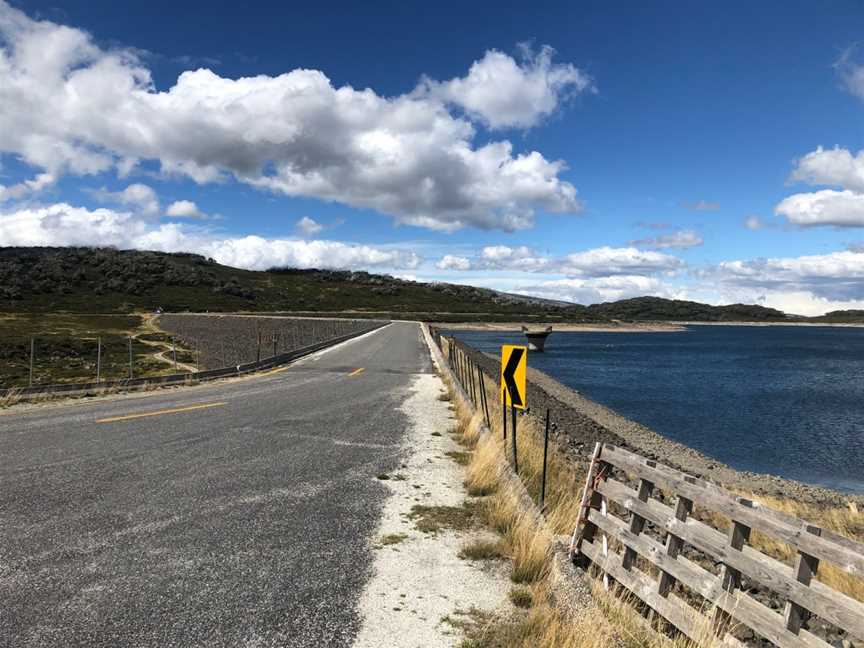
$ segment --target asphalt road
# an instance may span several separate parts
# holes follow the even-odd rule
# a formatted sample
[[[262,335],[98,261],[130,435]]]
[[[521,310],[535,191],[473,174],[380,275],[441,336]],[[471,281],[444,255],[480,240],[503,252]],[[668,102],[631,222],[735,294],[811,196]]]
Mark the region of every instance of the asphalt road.
[[[0,646],[349,646],[360,624],[355,607],[373,561],[367,542],[375,528],[387,490],[375,476],[397,470],[408,419],[398,409],[408,395],[413,375],[433,370],[417,324],[395,324],[264,377],[0,414]]]

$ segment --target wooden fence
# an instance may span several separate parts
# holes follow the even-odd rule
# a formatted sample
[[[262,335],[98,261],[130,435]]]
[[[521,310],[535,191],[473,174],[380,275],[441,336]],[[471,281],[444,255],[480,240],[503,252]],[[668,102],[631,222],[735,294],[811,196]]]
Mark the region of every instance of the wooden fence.
[[[864,545],[732,494],[719,487],[608,444],[597,444],[582,497],[581,518],[571,542],[571,557],[587,567],[594,564],[607,585],[613,579],[678,630],[696,641],[704,640],[706,629],[724,645],[741,646],[742,627],[781,647],[831,648],[830,644],[806,629],[812,614],[859,639],[864,639],[864,605],[815,579],[821,561],[827,561],[858,578],[864,576]],[[796,553],[793,567],[754,548],[750,532],[755,530],[761,538],[785,544]],[[780,609],[773,609],[747,592],[764,592]],[[726,533],[697,518],[728,521]]]

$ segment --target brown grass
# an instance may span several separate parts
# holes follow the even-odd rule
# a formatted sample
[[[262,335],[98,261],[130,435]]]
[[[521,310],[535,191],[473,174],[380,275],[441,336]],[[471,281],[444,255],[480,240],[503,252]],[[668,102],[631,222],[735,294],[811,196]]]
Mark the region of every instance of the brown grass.
[[[461,558],[467,560],[495,560],[502,559],[506,557],[501,541],[475,540],[463,546],[458,555]]]

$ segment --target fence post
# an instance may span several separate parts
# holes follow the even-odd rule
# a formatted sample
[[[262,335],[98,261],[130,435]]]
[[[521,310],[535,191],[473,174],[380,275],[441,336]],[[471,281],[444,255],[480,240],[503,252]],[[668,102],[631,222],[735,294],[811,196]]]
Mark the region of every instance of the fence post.
[[[200,372],[200,350],[199,341],[196,337],[195,344],[196,369],[196,373]]]
[[[548,407],[546,410],[544,438],[543,459],[541,486],[539,505],[540,511],[544,512],[547,469],[548,446],[550,422],[550,411]]]
[[[491,426],[488,405],[488,400],[485,387],[485,381],[482,370],[478,364],[477,366],[478,380],[480,384],[480,396],[484,414],[485,421],[487,426]]]
[[[177,371],[177,367],[176,346],[176,340],[177,339],[172,336],[172,345],[173,361],[175,373]]]
[[[602,449],[602,443],[598,441],[595,446],[586,476],[586,479],[581,498],[579,510],[579,519],[572,535],[569,553],[570,560],[575,563],[580,553],[580,548],[583,538],[591,541],[595,527],[588,520],[588,512],[594,498],[594,481],[598,473],[599,466]]]
[[[512,435],[512,447],[514,467],[514,472],[518,475],[518,467],[517,444],[517,411],[515,406],[511,401]]]
[[[819,559],[803,552],[799,551],[795,561],[794,572],[794,579],[808,587],[812,579],[816,575],[819,565]],[[798,635],[803,624],[808,620],[810,615],[808,611],[797,603],[787,600],[784,613],[784,621],[787,629],[794,634]],[[805,528],[805,532],[818,536],[822,534],[821,528],[807,524]]]
[[[741,551],[750,538],[751,528],[733,519],[728,534],[728,546],[737,551]],[[735,591],[740,588],[741,580],[741,572],[724,563],[721,568],[721,586],[730,596],[734,596]],[[717,637],[723,638],[726,634],[732,621],[732,616],[718,605],[715,609],[714,620]],[[743,498],[738,501],[745,506],[752,506],[752,502]]]
[[[101,376],[101,337],[97,337],[97,369],[96,382],[99,383]]]
[[[132,338],[133,337],[129,336],[128,341],[129,368],[129,379],[132,380],[133,378],[133,357],[132,342]]]
[[[35,341],[33,337],[31,337],[30,353],[29,374],[29,386],[32,387],[33,385],[34,365],[35,345]]]
[[[260,363],[261,357],[261,332],[259,329],[257,336],[257,356],[256,361]]]

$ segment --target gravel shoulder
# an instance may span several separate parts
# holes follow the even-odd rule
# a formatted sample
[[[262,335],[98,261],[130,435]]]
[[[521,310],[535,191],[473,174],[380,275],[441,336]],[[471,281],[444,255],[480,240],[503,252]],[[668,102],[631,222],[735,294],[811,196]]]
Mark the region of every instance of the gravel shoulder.
[[[440,507],[461,507],[467,498],[463,485],[463,469],[445,454],[462,450],[446,431],[457,423],[448,403],[437,400],[444,387],[437,374],[416,375],[409,397],[401,408],[410,423],[403,447],[405,455],[398,472],[381,481],[391,492],[384,505],[380,524],[372,539],[375,555],[372,577],[362,593],[359,606],[362,621],[354,648],[377,648],[383,646],[399,646],[403,648],[441,648],[459,645],[463,634],[446,619],[456,619],[472,609],[492,612],[509,605],[507,598],[509,584],[506,563],[495,561],[471,561],[460,559],[457,554],[465,543],[478,538],[493,538],[490,532],[479,530],[456,531],[446,528],[431,533],[418,530],[412,515],[413,506]]]

